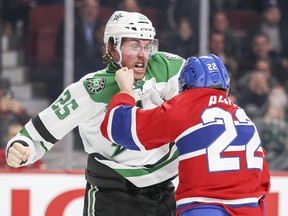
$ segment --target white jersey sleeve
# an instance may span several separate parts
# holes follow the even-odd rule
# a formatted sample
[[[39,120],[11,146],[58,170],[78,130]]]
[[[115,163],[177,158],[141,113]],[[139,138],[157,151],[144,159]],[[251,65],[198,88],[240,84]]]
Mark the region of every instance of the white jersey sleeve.
[[[79,81],[67,87],[59,97],[47,108],[41,112],[34,118],[30,120],[18,134],[8,142],[7,149],[15,142],[19,142],[30,147],[31,151],[31,154],[27,161],[24,165],[35,162],[43,156],[45,152],[49,151],[53,147],[55,143],[61,139],[81,122],[94,115],[94,113],[97,109],[96,105],[90,97],[85,88],[82,81]]]

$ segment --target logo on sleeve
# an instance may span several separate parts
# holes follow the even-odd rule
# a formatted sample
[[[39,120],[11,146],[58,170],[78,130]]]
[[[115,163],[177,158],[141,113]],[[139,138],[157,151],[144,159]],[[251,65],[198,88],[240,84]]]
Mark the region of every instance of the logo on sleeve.
[[[87,84],[87,88],[90,93],[92,93],[92,94],[101,92],[105,87],[105,78],[93,78],[95,79],[90,79]]]

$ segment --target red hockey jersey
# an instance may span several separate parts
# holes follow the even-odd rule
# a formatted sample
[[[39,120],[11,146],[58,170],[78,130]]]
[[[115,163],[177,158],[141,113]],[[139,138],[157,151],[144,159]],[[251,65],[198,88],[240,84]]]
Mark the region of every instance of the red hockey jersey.
[[[230,215],[264,215],[263,199],[269,191],[270,183],[270,177],[264,151],[261,146],[261,142],[256,127],[246,114],[244,110],[231,102],[224,92],[210,88],[194,88],[182,93],[158,107],[148,110],[142,110],[136,107],[134,99],[127,94],[116,94],[110,103],[108,111],[101,127],[102,134],[111,141],[129,149],[140,150],[146,150],[156,148],[162,145],[175,141],[179,156],[179,184],[176,192],[177,212],[195,205],[211,203],[224,207]]]

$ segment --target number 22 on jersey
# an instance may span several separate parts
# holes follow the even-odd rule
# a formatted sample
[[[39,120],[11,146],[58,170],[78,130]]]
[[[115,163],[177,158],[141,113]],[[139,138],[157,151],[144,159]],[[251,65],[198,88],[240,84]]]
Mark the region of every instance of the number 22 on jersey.
[[[226,152],[233,151],[244,151],[246,158],[247,169],[258,169],[262,170],[263,161],[263,150],[261,146],[261,142],[257,131],[254,125],[251,121],[246,115],[243,109],[237,109],[235,115],[238,121],[234,121],[232,115],[228,112],[218,107],[213,107],[205,110],[202,115],[202,123],[207,126],[216,122],[224,125],[225,129],[207,148],[207,159],[210,172],[235,171],[240,169],[240,158],[237,156],[233,156],[229,157],[227,156],[223,157],[222,154]],[[243,139],[239,138],[242,136],[247,136],[247,131],[249,131],[249,139]],[[261,152],[262,156],[258,156],[256,152]],[[245,140],[245,143],[240,143],[244,140]]]

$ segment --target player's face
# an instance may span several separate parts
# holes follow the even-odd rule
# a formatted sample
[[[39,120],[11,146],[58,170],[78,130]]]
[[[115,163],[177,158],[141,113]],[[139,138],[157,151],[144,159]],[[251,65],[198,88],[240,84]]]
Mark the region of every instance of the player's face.
[[[128,67],[128,68],[133,70],[135,80],[139,80],[143,79],[145,75],[149,57],[151,50],[151,40],[144,40],[129,38],[128,38],[124,40],[120,49],[121,49],[122,57],[122,62],[121,62],[123,67]]]

